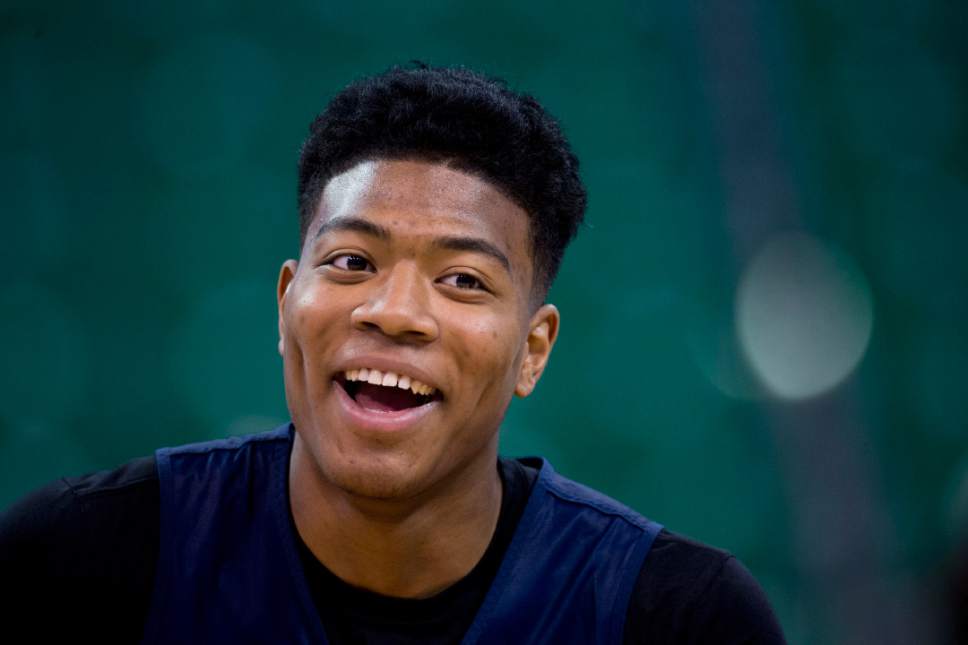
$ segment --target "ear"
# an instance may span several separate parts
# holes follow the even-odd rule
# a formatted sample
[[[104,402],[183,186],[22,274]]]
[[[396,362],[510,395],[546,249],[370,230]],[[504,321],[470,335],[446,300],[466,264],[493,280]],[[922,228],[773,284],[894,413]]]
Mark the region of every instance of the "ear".
[[[516,395],[523,398],[529,395],[533,391],[545,368],[558,333],[560,316],[556,306],[549,304],[545,304],[540,307],[531,318],[527,340],[526,354],[521,366],[515,391]]]
[[[284,356],[285,323],[284,310],[285,304],[290,288],[298,267],[298,262],[292,258],[284,262],[281,268],[278,280],[277,289],[278,319],[279,335],[278,346],[278,350],[281,356]]]

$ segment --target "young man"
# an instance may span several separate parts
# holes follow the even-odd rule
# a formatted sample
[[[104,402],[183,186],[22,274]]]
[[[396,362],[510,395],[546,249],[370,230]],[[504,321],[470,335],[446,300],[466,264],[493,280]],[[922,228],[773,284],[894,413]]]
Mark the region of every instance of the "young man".
[[[278,282],[279,345],[292,423],[262,434],[164,449],[113,471],[54,482],[13,506],[0,521],[4,584],[21,598],[12,622],[40,614],[34,637],[60,628],[117,642],[402,643],[779,643],[783,638],[763,593],[744,567],[729,555],[672,533],[614,501],[560,476],[544,461],[498,458],[498,429],[512,396],[529,396],[540,378],[556,339],[560,313],[543,300],[586,208],[576,160],[554,120],[532,98],[512,92],[502,83],[465,70],[418,67],[393,70],[345,88],[313,123],[299,166],[301,258],[283,263]]]

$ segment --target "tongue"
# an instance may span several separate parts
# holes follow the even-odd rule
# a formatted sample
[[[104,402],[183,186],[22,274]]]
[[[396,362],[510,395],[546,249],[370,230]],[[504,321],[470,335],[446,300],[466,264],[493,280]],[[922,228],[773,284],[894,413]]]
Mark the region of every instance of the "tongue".
[[[411,390],[405,390],[395,387],[388,387],[364,383],[359,388],[354,400],[366,409],[384,412],[402,410],[420,405],[421,401]]]

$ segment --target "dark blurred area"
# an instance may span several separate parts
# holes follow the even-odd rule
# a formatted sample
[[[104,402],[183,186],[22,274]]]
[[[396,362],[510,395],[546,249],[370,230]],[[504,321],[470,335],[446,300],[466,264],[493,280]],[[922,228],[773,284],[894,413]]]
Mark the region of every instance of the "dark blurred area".
[[[165,445],[265,430],[287,418],[277,340],[275,284],[281,262],[297,255],[296,158],[309,123],[333,93],[355,78],[413,59],[479,68],[533,94],[560,119],[581,160],[590,200],[589,214],[550,297],[563,312],[562,336],[535,397],[513,402],[501,434],[507,454],[543,454],[563,473],[602,490],[673,529],[735,552],[764,584],[792,644],[968,642],[968,352],[965,243],[968,233],[968,8],[964,2],[596,2],[255,3],[201,2],[4,2],[0,8],[0,174],[3,221],[0,254],[0,506],[53,478],[107,468]]]

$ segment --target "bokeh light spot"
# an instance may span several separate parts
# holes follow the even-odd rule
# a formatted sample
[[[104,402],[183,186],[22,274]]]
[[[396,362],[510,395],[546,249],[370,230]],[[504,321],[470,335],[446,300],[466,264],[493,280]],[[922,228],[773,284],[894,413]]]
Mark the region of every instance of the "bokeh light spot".
[[[737,290],[736,303],[737,334],[745,355],[755,373],[770,392],[784,399],[802,399],[818,395],[836,386],[854,369],[867,348],[873,324],[872,299],[866,279],[849,257],[817,239],[802,233],[786,233],[769,241],[747,267]]]

